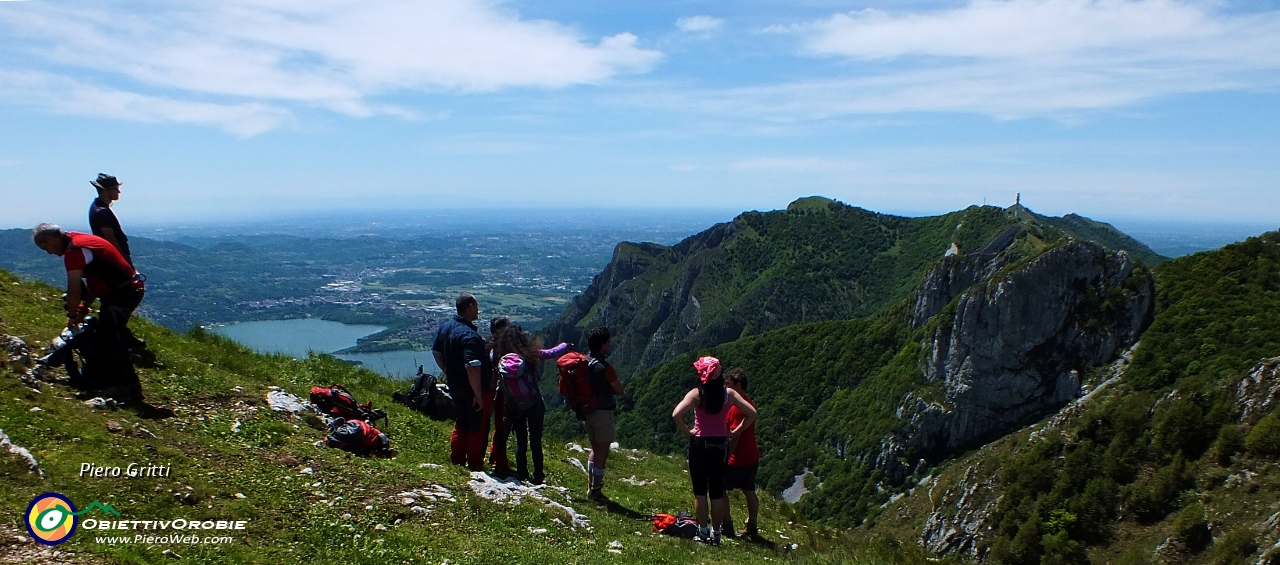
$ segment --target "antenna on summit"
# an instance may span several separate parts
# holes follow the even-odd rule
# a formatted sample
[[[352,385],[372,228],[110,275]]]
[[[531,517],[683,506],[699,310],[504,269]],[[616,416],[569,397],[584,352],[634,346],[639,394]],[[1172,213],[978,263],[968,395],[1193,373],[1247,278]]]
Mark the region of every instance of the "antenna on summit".
[[[1017,205],[1020,205],[1020,193],[1016,193],[1015,203],[1015,207]]]

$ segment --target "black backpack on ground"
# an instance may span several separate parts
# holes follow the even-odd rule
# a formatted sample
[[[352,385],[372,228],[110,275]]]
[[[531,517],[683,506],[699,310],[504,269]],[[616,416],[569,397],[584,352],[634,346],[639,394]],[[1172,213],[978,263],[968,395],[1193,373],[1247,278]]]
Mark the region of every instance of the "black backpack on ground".
[[[455,417],[455,409],[453,400],[447,384],[439,381],[436,376],[424,372],[423,366],[419,366],[415,381],[407,394],[393,393],[393,399],[436,420],[449,420]]]
[[[363,420],[343,418],[339,417],[330,423],[329,434],[325,440],[327,446],[350,452],[362,456],[370,456],[389,457],[393,456],[387,435]]]
[[[67,330],[53,341],[53,347],[49,354],[37,360],[38,364],[50,367],[65,367],[70,378],[68,385],[81,390],[88,390],[104,387],[107,380],[105,370],[106,364],[99,355],[94,343],[99,322],[93,317],[88,317],[79,331],[73,333]],[[76,354],[80,355],[77,363]]]

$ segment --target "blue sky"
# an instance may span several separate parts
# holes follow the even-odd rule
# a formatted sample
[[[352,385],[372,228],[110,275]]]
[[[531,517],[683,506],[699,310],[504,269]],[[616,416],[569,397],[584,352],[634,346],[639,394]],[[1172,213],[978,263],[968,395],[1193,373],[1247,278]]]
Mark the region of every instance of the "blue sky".
[[[623,2],[442,0],[363,2],[344,0],[112,1],[0,0],[0,227],[23,227],[47,220],[82,225],[94,175],[104,170],[125,182],[117,213],[127,222],[153,224],[348,210],[543,207],[773,209],[805,195],[820,194],[878,211],[916,215],[940,213],[985,202],[1007,206],[1017,192],[1036,211],[1058,215],[1074,212],[1101,219],[1133,218],[1280,223],[1280,1],[1087,0]]]

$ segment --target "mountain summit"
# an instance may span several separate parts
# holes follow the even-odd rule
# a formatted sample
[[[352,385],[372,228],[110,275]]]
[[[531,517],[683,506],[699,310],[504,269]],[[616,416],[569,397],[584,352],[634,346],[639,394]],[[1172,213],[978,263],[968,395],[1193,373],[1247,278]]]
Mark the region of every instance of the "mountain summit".
[[[796,324],[868,316],[910,295],[931,266],[946,255],[974,253],[1029,232],[1034,240],[1073,238],[1095,242],[1107,250],[1123,250],[1137,260],[1153,265],[1166,259],[1109,225],[1075,215],[1060,218],[1037,215],[1019,204],[1006,209],[978,205],[940,216],[912,218],[877,213],[815,195],[794,201],[785,210],[744,213],[671,246],[625,242],[618,245],[609,264],[546,330],[547,340],[585,343],[585,332],[596,325],[608,325],[615,334],[613,360],[624,372],[659,365],[681,354]]]

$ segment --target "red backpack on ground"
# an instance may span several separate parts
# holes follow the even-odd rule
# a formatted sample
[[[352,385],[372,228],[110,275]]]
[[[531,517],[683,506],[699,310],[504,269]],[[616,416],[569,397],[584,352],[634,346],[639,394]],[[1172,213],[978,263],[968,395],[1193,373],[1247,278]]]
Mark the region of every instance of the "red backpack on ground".
[[[309,396],[311,403],[315,405],[318,410],[327,415],[350,420],[360,420],[371,423],[381,420],[386,424],[387,415],[385,411],[372,408],[370,401],[360,405],[348,390],[341,385],[334,384],[328,387],[312,387]]]
[[[389,439],[386,435],[363,420],[356,419],[336,418],[330,425],[330,432],[325,441],[327,446],[340,449],[360,455],[390,456],[389,445]]]
[[[575,413],[580,420],[585,418],[585,413],[591,410],[597,401],[590,381],[591,359],[579,352],[570,352],[560,357],[557,364],[559,374],[558,385],[558,391],[564,397],[567,404]]]
[[[694,538],[698,531],[698,525],[696,520],[686,514],[681,513],[678,517],[668,514],[656,514],[653,519],[653,531],[668,535],[689,539]]]

